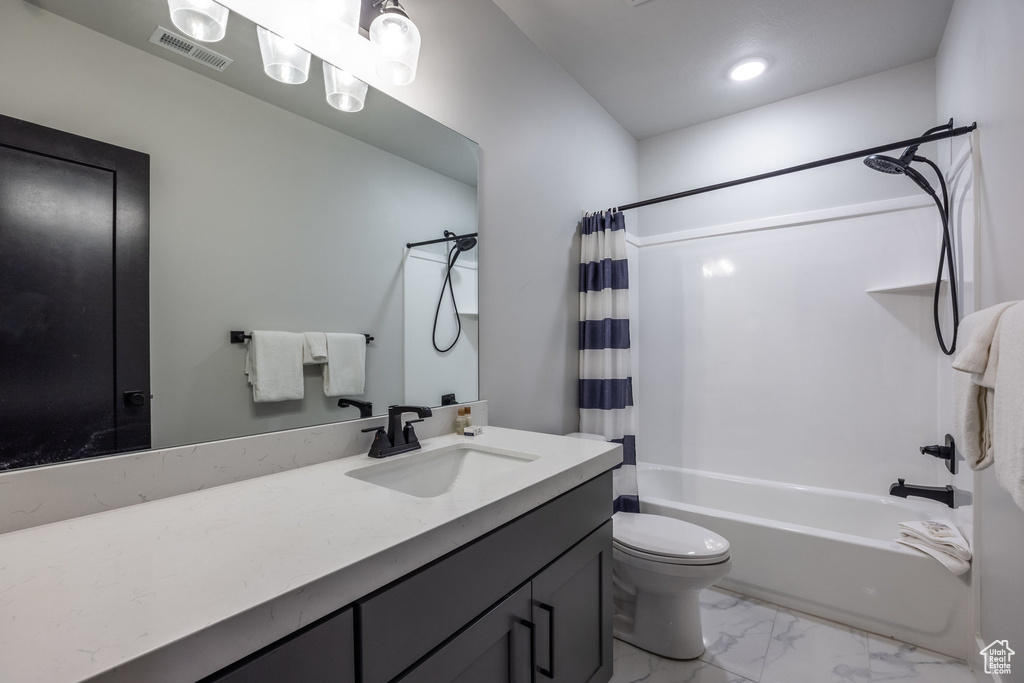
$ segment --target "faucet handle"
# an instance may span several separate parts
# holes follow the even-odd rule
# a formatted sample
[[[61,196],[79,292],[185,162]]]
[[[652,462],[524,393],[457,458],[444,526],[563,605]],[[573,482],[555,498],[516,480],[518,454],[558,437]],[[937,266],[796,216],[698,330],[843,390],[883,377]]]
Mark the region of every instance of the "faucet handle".
[[[418,442],[418,438],[412,425],[415,423],[423,422],[425,420],[421,418],[422,419],[417,419],[406,421],[403,433],[404,438],[406,443],[409,444]]]

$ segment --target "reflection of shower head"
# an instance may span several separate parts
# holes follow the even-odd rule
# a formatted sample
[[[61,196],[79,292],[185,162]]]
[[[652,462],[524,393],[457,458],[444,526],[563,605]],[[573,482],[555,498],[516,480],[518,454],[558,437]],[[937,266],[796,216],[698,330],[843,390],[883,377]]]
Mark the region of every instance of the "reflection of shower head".
[[[473,237],[464,237],[458,239],[455,241],[457,249],[461,252],[468,251],[474,248],[477,244],[477,238]]]

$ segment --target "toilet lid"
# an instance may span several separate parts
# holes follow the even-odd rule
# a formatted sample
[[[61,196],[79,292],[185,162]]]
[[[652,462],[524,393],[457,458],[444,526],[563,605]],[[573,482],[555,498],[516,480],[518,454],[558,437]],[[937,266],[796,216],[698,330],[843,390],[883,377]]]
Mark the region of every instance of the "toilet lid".
[[[613,535],[615,543],[625,552],[640,556],[664,557],[667,562],[678,563],[682,560],[698,564],[706,564],[726,560],[729,552],[729,542],[718,534],[688,522],[656,514],[618,512],[613,517]]]

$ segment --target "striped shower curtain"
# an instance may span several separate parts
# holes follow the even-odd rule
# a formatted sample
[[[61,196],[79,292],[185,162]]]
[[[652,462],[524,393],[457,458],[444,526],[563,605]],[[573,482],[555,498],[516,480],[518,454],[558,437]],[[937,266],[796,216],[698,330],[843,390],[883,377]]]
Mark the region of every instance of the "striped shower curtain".
[[[624,215],[620,212],[606,212],[584,217],[581,223],[581,260],[579,274],[580,309],[579,338],[580,357],[579,384],[580,432],[602,435],[606,440],[623,444],[623,463],[613,473],[614,511],[640,512],[636,476],[636,460],[630,351],[628,274]]]

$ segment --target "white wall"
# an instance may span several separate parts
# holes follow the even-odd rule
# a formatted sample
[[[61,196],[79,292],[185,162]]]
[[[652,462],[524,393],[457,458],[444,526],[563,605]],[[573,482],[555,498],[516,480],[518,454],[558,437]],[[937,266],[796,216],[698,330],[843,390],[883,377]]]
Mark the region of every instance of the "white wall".
[[[954,116],[963,121],[977,120],[982,195],[981,206],[979,292],[982,307],[1006,300],[1024,299],[1024,230],[1020,229],[1024,214],[1024,165],[1024,92],[1019,84],[1024,67],[1024,6],[1018,0],[956,0],[937,58],[937,110],[940,116]],[[1014,505],[1008,494],[997,486],[992,470],[978,473],[976,566],[981,578],[980,637],[986,644],[995,639],[1007,639],[1018,654],[1024,644],[1024,591],[1021,586],[1021,568],[1024,564],[1024,513]],[[1020,654],[1013,659],[1014,676],[1003,676],[1002,681],[1024,681],[1024,664],[1018,665]]]
[[[478,142],[481,148],[480,191],[480,312],[481,396],[489,400],[491,424],[563,434],[577,429],[578,303],[578,223],[582,210],[596,210],[636,199],[636,142],[584,90],[542,52],[489,0],[433,0],[408,8],[424,36],[417,78],[410,86],[387,88],[388,93]]]
[[[22,2],[3,0],[0,24],[0,62],[18,67],[0,69],[0,111],[8,115],[151,154],[151,363],[154,448],[355,418],[357,413],[324,396],[319,368],[307,368],[304,400],[254,405],[243,372],[244,346],[227,344],[229,329],[271,329],[369,332],[377,338],[367,353],[367,393],[361,398],[375,402],[378,414],[403,393],[401,268],[405,241],[432,238],[445,229],[477,224],[476,189],[384,152]]]
[[[867,294],[866,290],[933,280],[940,236],[935,210],[911,182],[870,171],[857,161],[640,210],[640,354],[647,372],[641,376],[639,457],[646,461],[882,495],[898,476],[925,486],[948,483],[939,461],[919,455],[919,445],[938,442],[952,426],[939,420],[940,355],[933,335],[930,294]],[[640,195],[650,196],[732,178],[918,135],[935,122],[934,62],[926,61],[644,141],[640,145]],[[733,270],[729,275],[715,268],[725,259]]]
[[[935,109],[934,62],[929,60],[849,82],[645,140],[640,143],[639,183],[641,196],[647,198],[726,181],[917,136],[936,123]],[[641,236],[912,195],[919,191],[910,181],[867,170],[859,161],[853,161],[639,209]]]

